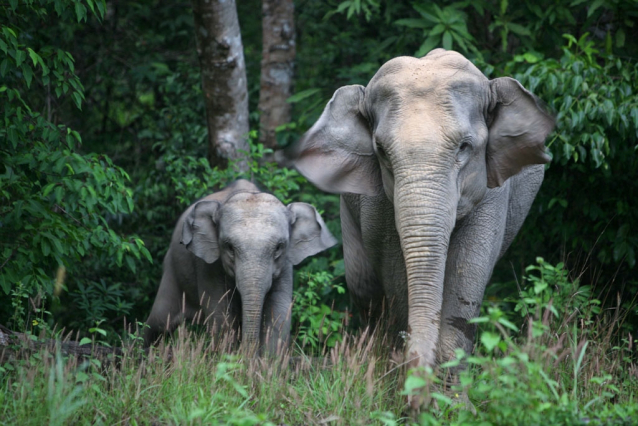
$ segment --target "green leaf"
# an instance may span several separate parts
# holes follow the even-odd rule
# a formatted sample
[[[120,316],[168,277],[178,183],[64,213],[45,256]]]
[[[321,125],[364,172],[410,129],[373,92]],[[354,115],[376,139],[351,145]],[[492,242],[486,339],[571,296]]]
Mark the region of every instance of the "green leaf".
[[[433,49],[439,45],[440,38],[437,36],[429,36],[424,42],[415,54],[416,57],[423,57]]]
[[[512,23],[508,23],[507,26],[509,30],[510,31],[518,35],[523,36],[530,36],[531,34],[530,30],[523,26],[518,24]]]
[[[499,317],[498,322],[511,330],[515,332],[517,332],[519,331],[518,327],[508,320],[504,318],[500,318]]]
[[[440,403],[445,404],[442,406],[450,406],[453,404],[453,400],[449,397],[437,392],[433,392],[431,395],[433,399],[437,400]]]
[[[439,19],[435,17],[427,10],[424,7],[417,4],[413,4],[413,8],[424,18],[429,21],[433,23],[439,23]]]
[[[427,381],[423,378],[415,375],[410,375],[406,380],[404,385],[404,389],[402,392],[403,395],[409,395],[413,394],[419,390],[427,385]]]
[[[33,76],[33,72],[31,68],[28,64],[24,63],[21,68],[22,70],[23,75],[28,88],[30,88],[30,86]]]
[[[408,18],[404,19],[400,19],[394,22],[395,24],[396,25],[403,26],[411,28],[417,28],[424,29],[428,28],[432,25],[422,19]]]
[[[32,61],[34,66],[36,66],[38,62],[42,62],[42,60],[38,54],[30,48],[27,48],[27,50]]]
[[[127,255],[125,259],[126,262],[128,266],[134,274],[136,272],[136,268],[134,259],[129,255]]]
[[[53,190],[56,185],[56,183],[50,183],[45,186],[42,191],[42,195],[43,197],[47,197],[52,190]]]
[[[76,91],[75,90],[72,94],[72,97],[77,108],[81,110],[82,108],[82,97],[80,93]]]
[[[152,257],[150,253],[146,247],[142,246],[141,248],[140,246],[140,251],[145,258],[151,263],[153,263],[153,261]]]
[[[286,99],[287,104],[288,103],[294,103],[298,102],[315,94],[321,91],[321,89],[317,88],[312,88],[297,93],[293,95]]]
[[[6,295],[8,295],[10,292],[12,286],[12,282],[11,282],[8,280],[6,278],[4,274],[0,274],[0,287],[2,288]]]
[[[599,7],[600,7],[604,4],[605,0],[595,0],[589,7],[587,14],[588,19]]]
[[[442,41],[443,48],[447,50],[451,50],[453,46],[453,43],[452,36],[449,31],[447,31],[443,34]]]
[[[76,1],[75,4],[75,10],[77,18],[77,22],[79,22],[83,19],[86,20],[86,8],[80,1]]]
[[[91,10],[91,12],[95,15],[94,1],[92,0],[86,0],[88,5]],[[99,1],[101,0],[97,0]]]
[[[436,25],[427,33],[431,36],[440,34],[446,29],[445,25],[442,24],[438,24]]]
[[[51,251],[51,247],[46,238],[42,238],[40,242],[41,249],[43,256],[47,257],[48,256],[50,255]]]
[[[508,7],[508,0],[501,0],[500,3],[500,9],[501,15],[505,15]]]
[[[493,350],[498,344],[501,340],[501,335],[491,332],[486,331],[481,334],[480,340],[483,345],[487,350],[488,352],[492,352]]]
[[[59,239],[52,236],[51,235],[50,239],[53,244],[54,245],[56,250],[56,254],[61,255],[65,254],[66,252],[61,244]]]
[[[616,46],[617,48],[621,48],[624,46],[625,42],[625,33],[623,29],[621,28],[616,32],[615,39]]]
[[[26,58],[26,54],[24,51],[20,50],[17,50],[13,53],[15,53],[16,67],[20,67],[23,62]]]

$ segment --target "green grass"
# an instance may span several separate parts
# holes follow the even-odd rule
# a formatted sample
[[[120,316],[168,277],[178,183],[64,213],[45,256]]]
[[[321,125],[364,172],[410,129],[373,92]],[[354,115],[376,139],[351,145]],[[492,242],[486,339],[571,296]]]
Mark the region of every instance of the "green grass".
[[[58,356],[34,355],[27,361],[11,363],[10,372],[6,363],[0,390],[0,421],[7,424],[85,423],[96,424],[230,424],[243,425],[266,424],[317,424],[330,419],[337,424],[369,424],[372,419],[386,417],[384,411],[401,412],[403,399],[395,390],[401,386],[399,379],[401,372],[380,356],[377,338],[348,336],[322,359],[287,356],[275,362],[220,351],[208,338],[189,336],[189,332],[182,329],[170,348],[162,345],[151,352],[148,357],[138,358],[135,348],[130,348],[130,356],[120,357],[121,364],[94,361],[78,364],[73,359],[65,360]]]
[[[180,328],[168,345],[162,344],[146,355],[134,340],[126,344],[125,355],[115,359],[82,361],[41,352],[0,365],[0,424],[124,424],[341,425],[447,424],[460,425],[628,425],[638,423],[638,365],[631,327],[624,322],[629,308],[621,308],[622,304],[604,309],[591,297],[581,297],[589,290],[567,279],[561,265],[554,267],[540,261],[525,279],[529,285],[522,290],[520,299],[484,303],[474,354],[456,353],[469,367],[458,377],[457,385],[444,390],[438,378],[459,361],[443,366],[439,372],[405,371],[400,352],[392,351],[386,335],[348,334],[333,347],[311,355],[295,343],[289,352],[275,359],[260,359],[230,350],[229,341]],[[414,414],[407,406],[408,395],[427,396],[432,402],[429,408]],[[477,410],[476,416],[454,401],[466,391]],[[516,302],[517,309],[504,309]]]

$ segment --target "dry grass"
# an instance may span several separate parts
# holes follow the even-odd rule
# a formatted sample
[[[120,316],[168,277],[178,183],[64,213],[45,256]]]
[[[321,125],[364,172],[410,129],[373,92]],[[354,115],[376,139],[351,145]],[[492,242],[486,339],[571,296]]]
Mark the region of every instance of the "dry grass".
[[[631,424],[638,415],[638,367],[634,340],[625,323],[629,311],[617,300],[615,306],[598,312],[595,304],[584,303],[577,309],[547,306],[528,313],[522,331],[518,332],[497,305],[486,305],[474,354],[461,356],[469,367],[459,378],[459,385],[445,395],[437,395],[439,410],[425,410],[419,415],[407,416],[406,393],[423,391],[418,387],[406,385],[406,375],[432,384],[443,372],[405,372],[399,352],[393,350],[392,344],[396,339],[381,332],[372,333],[367,330],[345,335],[342,341],[311,355],[296,345],[276,357],[260,358],[236,350],[233,336],[195,333],[182,326],[167,343],[163,342],[146,354],[133,340],[124,345],[124,355],[103,359],[81,360],[53,355],[43,350],[23,360],[7,362],[0,369],[0,424],[164,424],[296,425],[441,424]],[[447,397],[466,390],[478,411],[477,417],[447,401]]]

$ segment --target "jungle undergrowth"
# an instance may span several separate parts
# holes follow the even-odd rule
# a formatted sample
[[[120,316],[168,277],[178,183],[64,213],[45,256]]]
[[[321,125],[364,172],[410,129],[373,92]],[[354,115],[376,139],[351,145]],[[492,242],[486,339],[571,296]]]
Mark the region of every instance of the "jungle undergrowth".
[[[0,424],[31,424],[51,422],[106,424],[118,423],[222,424],[243,425],[296,424],[468,425],[491,424],[626,424],[637,415],[638,367],[633,337],[620,326],[626,313],[619,300],[616,307],[602,309],[599,302],[560,265],[552,265],[539,258],[526,272],[518,299],[485,301],[480,318],[476,319],[478,337],[473,355],[457,351],[457,358],[435,372],[404,369],[399,351],[392,351],[389,336],[364,330],[352,335],[342,328],[342,337],[317,349],[300,344],[306,336],[299,332],[290,350],[273,359],[260,359],[231,350],[232,340],[226,335],[195,334],[185,326],[145,355],[139,344],[139,331],[128,329],[124,355],[115,360],[103,359],[78,360],[40,351],[0,363]],[[418,415],[411,415],[406,404],[406,395],[422,392],[425,384],[437,402],[439,410],[424,410]],[[442,392],[439,377],[462,361],[469,366],[452,388]],[[455,397],[465,390],[478,411],[476,417],[453,402]],[[103,338],[98,323],[91,332],[97,342]]]

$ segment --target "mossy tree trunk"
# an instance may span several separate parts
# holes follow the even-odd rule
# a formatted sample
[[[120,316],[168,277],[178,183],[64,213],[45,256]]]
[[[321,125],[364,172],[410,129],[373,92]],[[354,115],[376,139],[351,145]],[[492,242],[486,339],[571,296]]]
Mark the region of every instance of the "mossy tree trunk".
[[[248,114],[248,100],[246,72],[241,35],[237,14],[235,0],[192,0],[198,55],[201,68],[202,84],[206,106],[207,123],[209,135],[209,160],[212,166],[227,167],[229,159],[239,159],[244,156],[237,150],[249,151],[248,138],[249,127]],[[247,171],[247,164],[241,161],[238,167]]]

